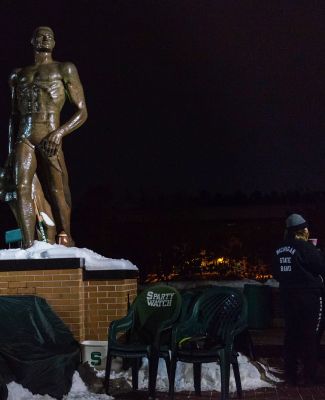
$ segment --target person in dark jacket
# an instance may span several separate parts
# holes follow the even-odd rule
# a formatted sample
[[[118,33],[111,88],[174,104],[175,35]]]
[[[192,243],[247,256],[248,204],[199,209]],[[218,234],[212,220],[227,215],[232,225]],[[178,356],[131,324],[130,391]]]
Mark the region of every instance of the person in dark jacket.
[[[323,253],[308,241],[309,232],[306,220],[300,214],[291,214],[286,221],[286,228],[284,241],[276,248],[274,256],[273,271],[274,278],[279,281],[280,298],[284,315],[285,326],[284,349],[284,366],[286,383],[293,385],[298,385],[298,360],[302,361],[302,384],[308,386],[314,384],[316,380],[318,353],[318,346],[322,327],[323,301],[323,276],[325,276],[325,259]]]

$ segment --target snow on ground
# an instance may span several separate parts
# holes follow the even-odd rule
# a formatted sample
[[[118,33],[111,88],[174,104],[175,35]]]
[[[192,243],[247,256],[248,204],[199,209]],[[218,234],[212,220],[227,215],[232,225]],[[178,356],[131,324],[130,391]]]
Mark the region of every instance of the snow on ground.
[[[98,254],[91,250],[85,248],[81,249],[76,247],[66,247],[62,245],[54,244],[52,245],[48,243],[40,241],[35,241],[33,247],[26,249],[6,249],[0,250],[0,260],[27,259],[36,259],[59,258],[85,258],[85,266],[87,270],[107,270],[111,269],[116,270],[138,270],[138,268],[129,261],[122,259],[115,259],[107,258]]]
[[[114,398],[104,394],[94,394],[89,391],[77,372],[74,373],[73,379],[72,386],[69,394],[63,397],[63,400],[109,400]],[[9,390],[8,400],[57,400],[52,397],[48,395],[41,395],[37,394],[33,395],[30,391],[22,387],[21,385],[14,382],[8,383],[8,392]]]
[[[261,364],[260,367],[264,372],[267,377],[267,381],[261,378],[261,374],[254,364],[252,364],[246,356],[240,354],[238,358],[241,380],[243,390],[250,390],[262,387],[272,387],[271,382],[275,383],[281,381],[276,377]],[[220,370],[216,363],[211,363],[207,364],[202,364],[202,375],[201,386],[203,391],[208,391],[213,390],[220,391]],[[193,373],[192,364],[178,362],[176,371],[175,388],[176,391],[189,391],[194,390],[193,381]],[[160,359],[159,364],[157,382],[156,387],[158,391],[168,391],[168,380],[166,368],[164,360]],[[148,386],[148,364],[147,359],[143,359],[143,363],[139,373],[139,389],[146,389]],[[115,362],[113,370],[111,374],[111,379],[124,378],[131,384],[132,380],[130,371],[122,371],[118,362]],[[235,378],[231,367],[230,384],[229,390],[232,392],[236,391]],[[99,371],[97,376],[104,377],[104,371]]]
[[[251,390],[263,387],[271,387],[273,382],[274,384],[280,381],[271,371],[261,364],[260,366],[267,378],[267,380],[261,378],[261,374],[254,364],[252,364],[247,357],[243,355],[239,355],[239,364],[241,380],[243,390]],[[80,377],[78,372],[74,373],[72,387],[69,393],[62,400],[113,400],[113,397],[103,394],[97,394],[90,392]],[[215,363],[202,364],[202,375],[201,386],[203,391],[208,391],[213,390],[220,391],[220,370]],[[193,374],[192,365],[179,362],[177,365],[175,384],[175,391],[193,391]],[[15,382],[11,382],[8,386],[9,394],[8,400],[54,400],[50,395],[35,395]],[[164,361],[160,359],[159,364],[156,391],[168,391],[168,382],[167,373]],[[118,358],[112,365],[111,379],[124,378],[131,386],[131,370],[125,371],[120,368],[122,364]],[[139,373],[139,389],[147,390],[148,386],[148,364],[147,359],[143,359],[143,363]],[[230,385],[230,391],[234,392],[236,388],[234,377],[231,368]],[[97,372],[98,377],[104,378],[104,371],[102,370]]]

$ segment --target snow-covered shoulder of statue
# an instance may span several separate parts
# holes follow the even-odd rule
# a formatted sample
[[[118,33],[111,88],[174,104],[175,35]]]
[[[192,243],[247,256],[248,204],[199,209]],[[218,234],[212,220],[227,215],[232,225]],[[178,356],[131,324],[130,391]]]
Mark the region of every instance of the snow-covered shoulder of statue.
[[[129,261],[124,259],[115,259],[107,258],[98,254],[91,250],[85,248],[71,247],[66,247],[62,245],[54,244],[52,245],[48,243],[39,241],[35,241],[33,246],[27,249],[6,249],[0,250],[0,260],[38,259],[61,258],[81,258],[85,259],[85,268],[88,270],[139,270],[136,266]]]

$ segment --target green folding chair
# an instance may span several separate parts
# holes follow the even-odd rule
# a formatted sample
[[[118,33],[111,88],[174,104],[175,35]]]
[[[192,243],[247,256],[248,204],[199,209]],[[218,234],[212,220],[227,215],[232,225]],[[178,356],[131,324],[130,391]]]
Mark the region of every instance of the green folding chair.
[[[174,387],[177,362],[193,363],[194,387],[196,395],[201,395],[201,363],[207,363],[216,362],[220,364],[221,379],[221,400],[228,400],[229,396],[229,385],[230,365],[232,365],[235,378],[238,397],[242,397],[242,390],[237,355],[234,346],[234,338],[241,332],[247,328],[247,306],[245,297],[239,290],[231,288],[218,286],[208,289],[201,294],[197,299],[189,317],[175,325],[172,332],[172,343],[170,377],[170,397],[174,398]]]
[[[149,398],[155,398],[155,390],[158,366],[158,362],[160,357],[165,360],[168,373],[170,370],[170,357],[169,355],[172,326],[179,317],[181,309],[181,297],[179,293],[175,288],[165,285],[149,286],[139,294],[131,306],[126,317],[112,322],[109,327],[108,338],[107,360],[105,376],[105,385],[106,393],[109,393],[109,384],[112,358],[118,356],[124,359],[133,359],[132,368],[132,384],[133,390],[138,390],[138,378],[139,362],[142,357],[147,357],[149,366]]]

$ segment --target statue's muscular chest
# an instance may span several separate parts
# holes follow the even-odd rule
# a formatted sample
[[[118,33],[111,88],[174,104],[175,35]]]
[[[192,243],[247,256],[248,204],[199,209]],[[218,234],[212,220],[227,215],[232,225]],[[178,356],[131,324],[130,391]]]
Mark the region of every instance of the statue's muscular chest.
[[[36,112],[46,103],[58,103],[63,102],[65,97],[63,79],[58,67],[54,65],[48,66],[47,64],[42,66],[34,66],[25,68],[18,73],[17,80],[17,95],[18,101],[23,108],[29,108],[31,112]]]

